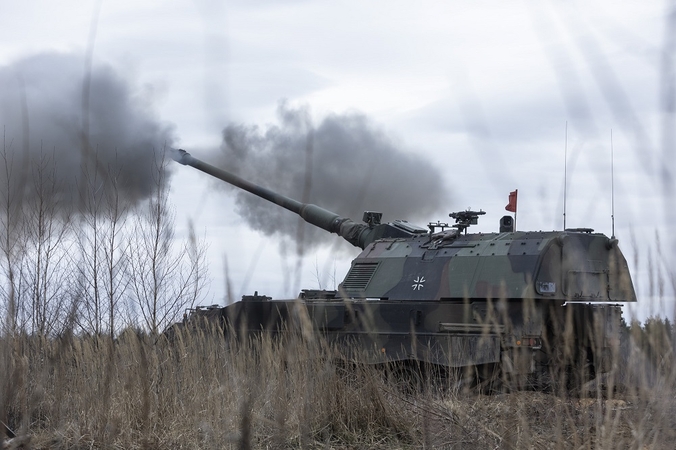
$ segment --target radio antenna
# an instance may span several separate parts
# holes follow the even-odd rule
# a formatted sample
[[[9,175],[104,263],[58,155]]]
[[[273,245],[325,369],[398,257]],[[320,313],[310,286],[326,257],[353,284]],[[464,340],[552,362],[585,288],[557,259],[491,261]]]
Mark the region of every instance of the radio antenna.
[[[567,187],[567,122],[566,120],[565,129],[565,135],[564,158],[564,185],[563,208],[563,229],[565,232],[566,226],[566,209]]]
[[[611,238],[615,238],[615,229],[614,206],[614,153],[613,148],[612,129],[610,130],[611,148],[611,222],[612,234]]]

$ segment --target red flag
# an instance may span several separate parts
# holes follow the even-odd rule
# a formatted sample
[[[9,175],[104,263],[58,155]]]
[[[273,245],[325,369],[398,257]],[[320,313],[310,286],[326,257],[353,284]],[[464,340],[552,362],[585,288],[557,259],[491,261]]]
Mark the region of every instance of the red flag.
[[[508,211],[516,213],[517,209],[517,199],[518,189],[509,193],[509,204],[504,208]]]

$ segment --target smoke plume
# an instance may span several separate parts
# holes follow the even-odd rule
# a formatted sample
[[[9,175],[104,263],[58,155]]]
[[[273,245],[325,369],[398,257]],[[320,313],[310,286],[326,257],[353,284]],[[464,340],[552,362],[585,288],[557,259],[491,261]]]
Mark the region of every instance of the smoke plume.
[[[268,126],[264,129],[254,125],[230,125],[224,129],[220,166],[253,182],[300,201],[314,204],[359,222],[365,209],[383,212],[383,221],[402,219],[423,225],[433,218],[429,214],[439,214],[447,203],[447,197],[439,170],[428,162],[405,151],[364,115],[355,113],[327,115],[316,127],[312,126],[307,108],[293,108],[283,102],[278,109],[278,124]],[[237,196],[238,211],[254,229],[270,234],[278,233],[294,239],[298,237],[299,218],[293,214],[243,191],[238,191]],[[307,225],[304,237],[306,244],[315,245],[326,240],[326,232]]]
[[[158,162],[164,150],[172,145],[172,128],[156,119],[150,99],[111,65],[96,64],[86,71],[83,56],[73,54],[45,53],[22,59],[0,69],[0,124],[4,129],[4,148],[13,171],[23,171],[25,182],[24,192],[30,196],[36,161],[44,160],[56,179],[61,202],[65,206],[76,206],[83,186],[99,188],[114,177],[123,200],[133,203],[148,196],[157,178]],[[14,172],[14,179],[20,179],[19,174]]]

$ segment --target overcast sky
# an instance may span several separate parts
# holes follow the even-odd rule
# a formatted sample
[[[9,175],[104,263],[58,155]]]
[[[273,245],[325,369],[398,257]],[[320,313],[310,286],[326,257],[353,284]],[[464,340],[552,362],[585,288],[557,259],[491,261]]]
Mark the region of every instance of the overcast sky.
[[[46,80],[68,78],[91,50],[92,67],[119,89],[111,98],[129,95],[119,114],[142,123],[149,143],[182,146],[196,157],[226,165],[235,161],[223,143],[224,129],[230,125],[231,136],[246,136],[273,153],[288,141],[300,147],[304,130],[313,129],[317,156],[312,165],[317,199],[326,173],[345,174],[351,185],[360,183],[363,203],[377,202],[390,177],[403,206],[359,204],[358,209],[384,208],[415,217],[393,217],[384,209],[384,220],[406,218],[423,226],[430,221],[448,221],[448,212],[470,208],[487,210],[475,231],[496,231],[510,191],[519,189],[518,229],[549,230],[563,228],[564,151],[567,155],[567,227],[588,227],[611,235],[611,129],[614,149],[615,232],[630,263],[641,304],[639,316],[661,313],[672,315],[672,305],[659,301],[659,275],[666,277],[665,297],[673,297],[668,270],[675,254],[671,234],[676,214],[668,181],[674,165],[672,116],[663,112],[674,92],[673,44],[667,21],[668,2],[625,1],[621,2],[389,1],[129,1],[101,2],[33,0],[29,2],[0,1],[0,77],[29,67],[48,67]],[[246,206],[232,190],[224,189],[190,168],[177,166],[172,173],[172,201],[176,207],[178,234],[184,236],[189,219],[208,243],[212,283],[207,303],[224,303],[225,261],[235,297],[255,291],[276,297],[295,296],[300,288],[335,288],[358,252],[327,238],[324,245],[308,245],[299,264],[293,240],[260,223],[276,219],[256,213],[258,231],[250,229],[252,218],[240,213]],[[356,132],[383,151],[369,159],[360,157],[361,148],[348,139],[339,159],[321,159],[322,139]],[[251,158],[245,172],[275,186],[273,166],[263,149],[258,158]],[[299,168],[290,159],[279,166]],[[301,124],[288,122],[290,116],[302,118]],[[49,92],[48,82],[39,92]]]

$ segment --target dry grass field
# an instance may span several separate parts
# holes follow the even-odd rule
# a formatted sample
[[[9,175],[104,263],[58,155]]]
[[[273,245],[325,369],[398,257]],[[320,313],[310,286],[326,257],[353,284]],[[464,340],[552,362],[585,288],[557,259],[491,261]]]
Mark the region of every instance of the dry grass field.
[[[0,254],[2,261],[2,330],[0,334],[0,432],[3,448],[232,449],[268,448],[339,449],[357,448],[560,449],[676,449],[676,374],[673,355],[674,336],[670,322],[657,318],[623,328],[613,371],[577,390],[559,388],[542,391],[476,388],[462,376],[432,377],[413,390],[386,369],[345,362],[310,329],[278,339],[264,337],[250,343],[227,338],[221,329],[204,327],[165,336],[162,331],[198,300],[206,277],[203,247],[192,233],[184,246],[173,249],[173,220],[160,160],[156,185],[149,200],[131,212],[119,209],[117,184],[83,204],[79,212],[61,211],[47,161],[37,167],[36,194],[24,199],[21,178],[6,176],[4,187],[0,186]],[[8,147],[0,156],[10,173]],[[665,276],[657,271],[659,293]]]
[[[301,340],[291,337],[282,344],[266,338],[247,344],[229,344],[220,330],[179,332],[171,340],[126,329],[114,342],[109,336],[42,338],[26,336],[4,337],[0,345],[3,373],[0,402],[2,420],[16,436],[5,441],[5,448],[147,448],[236,448],[347,448],[606,449],[669,449],[676,444],[676,391],[671,354],[671,327],[659,319],[641,327],[634,325],[624,338],[622,355],[614,371],[603,378],[603,383],[590,383],[580,392],[503,391],[485,395],[448,377],[428,383],[425,388],[413,392],[388,381],[383,369],[339,364],[319,338]]]
[[[250,343],[227,338],[221,329],[204,327],[167,336],[161,332],[200,299],[206,276],[203,247],[192,233],[185,245],[174,248],[173,217],[161,168],[166,161],[157,162],[157,182],[149,200],[131,211],[120,209],[115,183],[75,211],[61,211],[47,160],[36,168],[36,194],[24,198],[21,179],[7,175],[0,193],[0,254],[2,261],[2,330],[0,334],[0,426],[3,448],[234,449],[267,448],[391,448],[517,449],[528,448],[615,449],[676,448],[676,385],[673,352],[674,337],[670,322],[658,318],[623,328],[613,371],[573,392],[565,387],[541,391],[498,389],[477,389],[462,376],[430,377],[413,390],[385,368],[365,366],[344,361],[309,328],[280,340],[264,337]],[[5,147],[0,157],[10,175],[10,150]],[[659,293],[665,276],[657,271]]]

